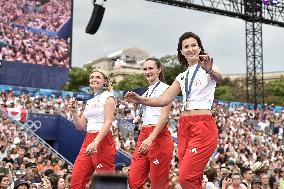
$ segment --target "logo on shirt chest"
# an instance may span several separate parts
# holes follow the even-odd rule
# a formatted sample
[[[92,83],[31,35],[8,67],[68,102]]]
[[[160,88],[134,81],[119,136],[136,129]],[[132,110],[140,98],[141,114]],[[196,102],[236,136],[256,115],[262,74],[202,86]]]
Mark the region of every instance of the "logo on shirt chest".
[[[93,103],[91,104],[86,104],[86,111],[91,111],[92,109],[96,109],[100,108],[100,104],[98,103]]]
[[[195,78],[192,83],[192,87],[194,87],[194,88],[203,86],[205,83],[205,81],[203,81],[199,78]],[[187,87],[189,87],[188,85]]]
[[[201,86],[202,84],[202,82],[200,78],[196,78],[195,80],[194,78],[193,85],[196,86]]]

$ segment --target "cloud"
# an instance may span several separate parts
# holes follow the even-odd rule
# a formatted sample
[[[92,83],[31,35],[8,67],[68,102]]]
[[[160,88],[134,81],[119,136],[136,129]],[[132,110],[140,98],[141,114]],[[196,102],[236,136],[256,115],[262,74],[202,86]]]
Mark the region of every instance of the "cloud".
[[[131,47],[139,47],[147,51],[150,55],[158,57],[175,54],[179,36],[186,31],[192,31],[200,36],[207,52],[214,57],[215,62],[223,73],[246,73],[246,54],[245,21],[238,19],[221,16],[193,10],[176,7],[140,0],[130,0],[110,1],[104,2],[105,14],[98,32],[94,35],[85,34],[85,28],[91,16],[93,6],[90,1],[84,1],[74,0],[73,47],[72,65],[81,67],[89,61],[102,57],[113,52]],[[274,26],[269,26],[263,25],[263,45],[264,71],[284,71],[284,64],[283,59],[279,58],[284,48],[284,28],[278,28]]]

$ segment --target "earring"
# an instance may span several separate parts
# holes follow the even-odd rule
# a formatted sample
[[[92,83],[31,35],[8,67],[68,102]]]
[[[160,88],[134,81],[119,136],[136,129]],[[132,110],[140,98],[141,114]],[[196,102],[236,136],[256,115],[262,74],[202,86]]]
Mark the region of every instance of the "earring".
[[[107,90],[108,88],[107,84],[104,84],[103,87],[104,90]]]

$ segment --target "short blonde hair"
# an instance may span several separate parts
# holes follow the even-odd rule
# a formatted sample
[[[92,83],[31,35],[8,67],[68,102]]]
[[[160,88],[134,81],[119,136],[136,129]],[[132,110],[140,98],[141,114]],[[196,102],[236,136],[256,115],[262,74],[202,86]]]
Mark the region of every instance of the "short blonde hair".
[[[92,70],[90,74],[90,75],[95,72],[98,72],[102,74],[104,78],[107,82],[107,84],[104,84],[104,87],[102,87],[108,91],[112,91],[112,88],[110,78],[106,72],[107,71],[97,68],[96,68]],[[93,93],[91,86],[90,88],[90,92]]]

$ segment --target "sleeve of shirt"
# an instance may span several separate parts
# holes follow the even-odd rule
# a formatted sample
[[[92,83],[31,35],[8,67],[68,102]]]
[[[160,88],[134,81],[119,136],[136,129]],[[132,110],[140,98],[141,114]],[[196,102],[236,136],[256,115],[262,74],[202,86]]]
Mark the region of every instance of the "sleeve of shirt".
[[[114,97],[115,98],[114,94],[111,92],[107,91],[104,95],[104,99],[105,101],[110,97]]]
[[[164,83],[163,84],[163,89],[161,90],[160,97],[170,86]]]
[[[181,85],[181,79],[182,81],[181,77],[182,79],[182,73],[180,73],[176,78],[175,80],[179,82]]]

